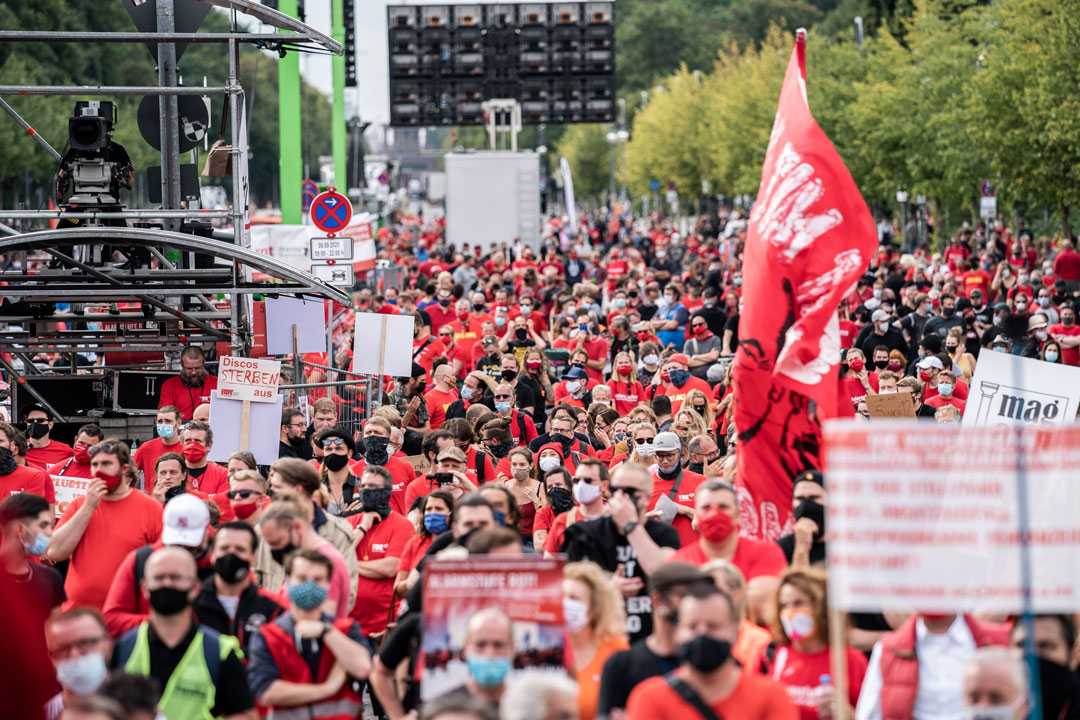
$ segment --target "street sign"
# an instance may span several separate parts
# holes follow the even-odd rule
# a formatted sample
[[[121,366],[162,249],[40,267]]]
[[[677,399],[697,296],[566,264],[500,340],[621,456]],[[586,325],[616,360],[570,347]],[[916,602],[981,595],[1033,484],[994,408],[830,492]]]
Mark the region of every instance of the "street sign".
[[[347,263],[343,264],[339,264],[335,262],[332,264],[328,263],[324,264],[312,264],[311,269],[312,274],[316,277],[331,285],[342,287],[352,287],[355,282],[355,274],[352,265]]]
[[[980,218],[983,220],[992,220],[996,218],[997,214],[997,197],[992,195],[990,196],[984,196],[980,198]]]
[[[353,238],[346,236],[339,236],[335,237],[311,237],[309,255],[311,262],[318,262],[334,260],[351,260],[353,256]]]
[[[336,234],[347,227],[352,217],[352,207],[348,198],[332,189],[328,189],[314,198],[311,206],[310,216],[313,223],[318,229],[330,235]]]
[[[312,204],[319,192],[318,186],[314,181],[309,178],[302,183],[302,209],[305,213],[309,212]]]

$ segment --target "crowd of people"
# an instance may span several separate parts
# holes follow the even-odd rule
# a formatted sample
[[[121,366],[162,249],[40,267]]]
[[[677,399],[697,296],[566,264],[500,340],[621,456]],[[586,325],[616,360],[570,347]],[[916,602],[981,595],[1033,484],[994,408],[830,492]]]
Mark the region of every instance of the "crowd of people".
[[[6,632],[28,648],[18,670],[44,678],[27,686],[17,717],[77,720],[256,718],[487,720],[829,718],[839,709],[859,719],[1022,718],[1033,707],[1028,672],[1018,652],[1026,628],[1014,618],[924,613],[830,615],[826,586],[827,476],[809,466],[790,479],[792,519],[777,542],[741,532],[744,483],[735,470],[740,438],[733,419],[732,360],[739,348],[741,257],[747,222],[736,212],[702,220],[683,237],[661,218],[636,219],[605,213],[584,216],[576,229],[551,218],[541,247],[450,247],[439,223],[405,216],[378,232],[379,256],[405,269],[403,287],[356,287],[351,311],[410,315],[415,329],[410,377],[388,378],[367,418],[350,421],[363,398],[358,388],[313,388],[309,405],[282,411],[278,460],[266,468],[242,450],[215,464],[208,400],[216,383],[203,348],[185,348],[179,375],[163,385],[154,436],[132,449],[91,423],[78,428],[71,446],[51,437],[55,420],[37,405],[22,414],[23,425],[0,423],[0,588],[10,600]],[[883,238],[879,254],[841,305],[840,414],[871,420],[867,396],[909,392],[916,417],[957,423],[981,352],[1001,352],[1080,367],[1080,257],[1071,238],[1040,239],[997,223],[961,228],[952,239],[903,252]],[[460,629],[467,679],[461,687],[422,702],[424,577],[432,558],[563,558],[564,672],[541,671],[514,662],[521,641],[505,608],[487,607]],[[1034,620],[1043,718],[1080,718],[1075,617],[1051,614]],[[349,367],[354,345],[346,318],[332,357],[311,356],[305,378],[317,384],[329,366]],[[55,486],[66,478],[91,478],[84,495],[58,508]],[[846,678],[833,678],[832,654],[845,657]]]

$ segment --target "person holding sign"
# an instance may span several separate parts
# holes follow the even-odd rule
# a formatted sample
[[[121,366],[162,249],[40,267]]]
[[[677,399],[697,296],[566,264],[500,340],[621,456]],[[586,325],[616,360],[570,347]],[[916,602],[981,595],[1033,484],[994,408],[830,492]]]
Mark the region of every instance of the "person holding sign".
[[[218,378],[205,370],[205,353],[199,346],[186,346],[180,354],[181,371],[177,377],[170,378],[163,383],[158,406],[160,408],[171,406],[178,408],[182,420],[192,420],[196,409],[200,404],[209,403],[211,394],[218,386]]]

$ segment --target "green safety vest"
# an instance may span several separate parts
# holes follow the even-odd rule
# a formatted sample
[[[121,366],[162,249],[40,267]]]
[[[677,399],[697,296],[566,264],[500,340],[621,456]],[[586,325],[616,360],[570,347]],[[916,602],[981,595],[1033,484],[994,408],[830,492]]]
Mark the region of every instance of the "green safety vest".
[[[159,702],[159,708],[168,720],[213,720],[212,710],[215,703],[216,685],[221,663],[234,651],[238,657],[243,658],[238,639],[223,635],[201,626],[169,679]],[[131,653],[123,667],[126,672],[146,676],[151,673],[148,633],[149,624],[144,622],[137,629]],[[217,647],[216,659],[207,652]]]

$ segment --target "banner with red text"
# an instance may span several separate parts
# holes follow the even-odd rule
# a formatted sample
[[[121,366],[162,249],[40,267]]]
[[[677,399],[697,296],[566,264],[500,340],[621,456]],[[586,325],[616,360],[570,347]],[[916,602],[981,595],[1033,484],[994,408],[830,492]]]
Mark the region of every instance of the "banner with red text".
[[[560,670],[564,668],[564,628],[562,598],[563,564],[561,560],[524,557],[519,559],[473,558],[466,560],[437,560],[426,563],[424,575],[421,697],[427,700],[464,685],[469,675],[462,653],[468,624],[475,613],[485,608],[497,608],[507,614],[513,625],[514,651],[513,667],[517,670],[536,667]]]
[[[830,606],[843,610],[1016,613],[1022,610],[1021,538],[1027,539],[1031,560],[1031,590],[1036,613],[1072,612],[1080,608],[1080,435],[1080,426],[964,427],[959,425],[880,420],[871,424],[836,420],[825,425],[825,461],[828,492],[827,530]],[[1022,537],[1018,494],[1021,483],[1028,508],[1029,530]]]

